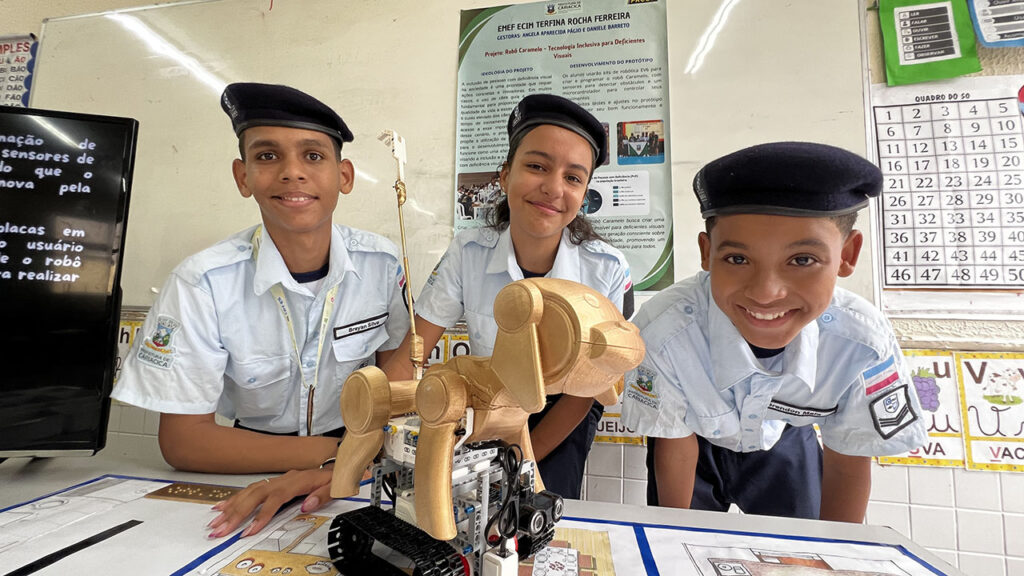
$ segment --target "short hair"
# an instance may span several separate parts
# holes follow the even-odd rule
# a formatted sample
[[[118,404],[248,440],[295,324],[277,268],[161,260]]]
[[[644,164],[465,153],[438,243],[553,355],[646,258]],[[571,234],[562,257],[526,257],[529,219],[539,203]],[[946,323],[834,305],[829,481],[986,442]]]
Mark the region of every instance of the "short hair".
[[[853,230],[857,220],[857,212],[836,215],[825,215],[817,217],[828,220],[834,223],[839,230],[844,240],[848,237]],[[717,216],[712,216],[705,219],[705,231],[709,236],[717,221]]]
[[[245,131],[244,131],[238,135],[238,147],[240,158],[244,164],[246,160],[245,151]],[[336,161],[340,163],[342,159],[341,150],[341,146],[334,137],[330,138],[334,152]]]

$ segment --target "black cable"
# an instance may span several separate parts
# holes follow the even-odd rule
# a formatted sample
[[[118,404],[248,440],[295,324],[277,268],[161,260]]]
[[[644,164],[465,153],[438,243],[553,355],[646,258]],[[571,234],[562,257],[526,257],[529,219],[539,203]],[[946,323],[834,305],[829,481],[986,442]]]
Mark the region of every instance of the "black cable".
[[[142,523],[140,520],[129,520],[118,525],[88,537],[78,542],[46,555],[26,565],[6,574],[6,576],[25,576],[37,572],[70,556],[75,553],[119,534]]]
[[[390,473],[382,476],[382,485],[383,491],[387,499],[391,500],[394,505],[395,502],[395,495],[394,488],[397,484],[397,477],[396,473]]]
[[[504,474],[508,481],[506,491],[499,508],[489,520],[487,524],[485,533],[490,534],[492,528],[497,522],[497,533],[500,539],[502,554],[507,554],[507,541],[516,536],[519,522],[519,514],[518,497],[521,489],[520,470],[523,457],[522,449],[517,445],[513,444],[499,451],[499,457]]]

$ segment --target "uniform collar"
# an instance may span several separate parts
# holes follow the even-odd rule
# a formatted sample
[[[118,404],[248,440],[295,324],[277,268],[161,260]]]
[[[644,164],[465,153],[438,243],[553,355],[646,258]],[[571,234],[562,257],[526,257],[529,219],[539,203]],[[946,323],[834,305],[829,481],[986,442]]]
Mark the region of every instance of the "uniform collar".
[[[261,295],[274,285],[279,283],[286,289],[296,292],[305,292],[309,290],[296,282],[288,270],[278,249],[265,228],[261,226],[259,232],[260,247],[256,259],[256,269],[253,282],[255,296]],[[323,286],[332,286],[340,282],[344,275],[350,271],[358,276],[358,272],[353,265],[338,227],[332,225],[332,231],[329,255],[330,267],[328,275],[324,280]]]
[[[567,229],[563,229],[561,236],[557,254],[551,270],[544,276],[580,282],[580,246],[572,243]],[[522,280],[523,276],[522,271],[515,257],[509,228],[507,226],[499,235],[491,258],[486,268],[486,273],[491,274],[507,272],[513,281]]]
[[[748,344],[725,314],[718,307],[709,293],[708,322],[709,342],[714,385],[720,390],[724,390],[746,379],[755,373],[768,374],[754,355]],[[782,376],[790,375],[804,382],[812,392],[815,387],[818,338],[819,334],[817,322],[812,322],[803,328],[794,340],[787,345],[784,352]]]

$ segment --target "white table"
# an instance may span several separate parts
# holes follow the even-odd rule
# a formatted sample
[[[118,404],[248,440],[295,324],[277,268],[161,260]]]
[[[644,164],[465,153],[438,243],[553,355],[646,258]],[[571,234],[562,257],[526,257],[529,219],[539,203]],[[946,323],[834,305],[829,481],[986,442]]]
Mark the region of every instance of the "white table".
[[[888,527],[682,510],[582,501],[566,501],[566,516],[603,520],[775,535],[789,535],[900,546],[945,574],[957,576],[959,572],[923,548]],[[265,475],[218,475],[180,472],[169,467],[157,454],[143,460],[130,460],[113,454],[101,453],[97,456],[44,459],[17,458],[0,463],[0,509],[5,509],[107,474],[240,487],[260,479]],[[198,521],[194,533],[184,530],[139,542],[122,543],[116,550],[116,559],[97,550],[75,553],[75,573],[120,575],[167,574],[183,566],[180,561],[169,561],[167,566],[154,565],[158,559],[188,552],[174,550],[190,545],[209,546],[212,541],[206,540],[207,529]],[[63,574],[56,564],[33,574]],[[0,575],[20,566],[3,566],[0,561]],[[137,534],[136,540],[145,532],[129,530],[125,534]]]

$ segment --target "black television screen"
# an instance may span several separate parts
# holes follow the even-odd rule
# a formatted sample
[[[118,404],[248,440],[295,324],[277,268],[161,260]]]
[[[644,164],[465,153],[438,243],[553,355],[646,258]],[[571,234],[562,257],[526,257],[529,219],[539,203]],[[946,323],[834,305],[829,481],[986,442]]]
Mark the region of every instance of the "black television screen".
[[[0,106],[0,457],[78,453],[91,454],[104,447],[115,360],[120,307],[120,276],[138,123],[132,119]]]

